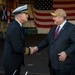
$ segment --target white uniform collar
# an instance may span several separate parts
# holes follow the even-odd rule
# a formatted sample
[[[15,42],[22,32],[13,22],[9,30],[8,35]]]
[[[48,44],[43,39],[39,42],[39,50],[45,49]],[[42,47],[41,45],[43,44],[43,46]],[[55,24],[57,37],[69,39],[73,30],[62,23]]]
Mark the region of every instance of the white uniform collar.
[[[20,25],[22,28],[22,24],[16,19],[15,19]]]

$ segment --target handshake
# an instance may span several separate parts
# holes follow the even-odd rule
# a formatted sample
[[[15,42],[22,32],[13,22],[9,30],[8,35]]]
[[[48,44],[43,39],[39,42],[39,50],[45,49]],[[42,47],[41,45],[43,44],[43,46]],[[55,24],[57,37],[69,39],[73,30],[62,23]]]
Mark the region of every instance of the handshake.
[[[26,46],[25,53],[24,52],[25,55],[32,54],[37,51],[38,51],[38,50],[37,46],[31,47],[31,45],[28,49]]]

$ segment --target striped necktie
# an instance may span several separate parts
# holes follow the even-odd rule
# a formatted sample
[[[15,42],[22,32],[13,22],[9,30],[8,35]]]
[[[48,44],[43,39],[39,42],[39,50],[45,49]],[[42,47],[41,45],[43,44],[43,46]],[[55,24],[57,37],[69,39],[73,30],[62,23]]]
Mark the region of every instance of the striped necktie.
[[[55,31],[54,36],[54,38],[56,38],[60,28],[60,27],[59,25]]]

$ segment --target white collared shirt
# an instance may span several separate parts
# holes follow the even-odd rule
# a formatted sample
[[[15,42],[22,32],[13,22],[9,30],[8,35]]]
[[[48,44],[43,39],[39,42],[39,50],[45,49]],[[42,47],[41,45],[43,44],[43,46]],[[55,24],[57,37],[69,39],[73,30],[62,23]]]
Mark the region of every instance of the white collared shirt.
[[[60,26],[59,32],[60,31],[67,21],[65,20]]]

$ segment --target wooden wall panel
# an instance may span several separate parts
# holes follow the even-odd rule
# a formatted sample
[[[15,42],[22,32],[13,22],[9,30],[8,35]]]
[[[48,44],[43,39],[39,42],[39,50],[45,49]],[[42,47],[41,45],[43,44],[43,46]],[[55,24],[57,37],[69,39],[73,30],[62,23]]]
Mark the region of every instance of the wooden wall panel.
[[[13,9],[17,7],[17,0],[6,0],[6,5],[11,8]]]

